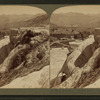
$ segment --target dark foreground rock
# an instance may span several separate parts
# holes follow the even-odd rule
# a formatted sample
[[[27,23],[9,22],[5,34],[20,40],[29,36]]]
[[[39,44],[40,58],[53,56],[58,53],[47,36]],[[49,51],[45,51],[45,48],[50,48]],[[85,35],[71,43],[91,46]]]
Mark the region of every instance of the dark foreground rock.
[[[16,45],[14,42],[14,46],[10,53],[8,55],[0,66],[0,86],[3,86],[9,83],[16,78],[24,76],[29,74],[35,71],[38,71],[47,65],[49,65],[49,37],[47,33],[43,32],[37,35],[38,34],[31,31],[30,32],[31,35],[30,35],[27,33],[26,33],[22,36],[21,34],[21,38],[17,40]]]

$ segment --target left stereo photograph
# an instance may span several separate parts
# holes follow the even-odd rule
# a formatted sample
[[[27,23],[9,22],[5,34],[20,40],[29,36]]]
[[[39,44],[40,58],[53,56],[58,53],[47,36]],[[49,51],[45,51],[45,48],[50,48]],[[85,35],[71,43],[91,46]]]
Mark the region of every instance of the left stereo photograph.
[[[4,6],[0,6],[0,88],[49,88],[49,65],[50,61],[49,46],[49,19],[47,13],[43,10],[39,8],[31,6],[27,6],[11,5],[2,5]]]

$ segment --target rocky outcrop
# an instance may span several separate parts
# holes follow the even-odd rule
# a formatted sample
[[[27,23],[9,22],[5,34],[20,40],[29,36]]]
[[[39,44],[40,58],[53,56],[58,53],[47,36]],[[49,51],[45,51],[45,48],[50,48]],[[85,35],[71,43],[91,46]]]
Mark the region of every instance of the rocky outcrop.
[[[100,69],[100,48],[96,49],[92,56],[86,64],[81,68],[75,66],[74,63],[77,58],[85,47],[90,44],[94,42],[93,41],[92,39],[89,39],[83,42],[83,47],[82,45],[78,48],[69,56],[67,60],[68,60],[68,66],[62,66],[64,67],[68,67],[68,70],[63,70],[65,68],[62,68],[61,72],[63,71],[63,72],[67,71],[66,72],[68,71],[71,72],[70,76],[68,77],[65,75],[60,76],[55,78],[52,80],[51,81],[51,87],[54,88],[82,88],[87,86],[88,85],[93,83],[99,79],[100,75],[99,73]]]
[[[20,35],[21,37],[20,39],[16,38],[18,39],[16,43],[15,41],[14,47],[10,52],[3,62],[0,66],[0,86],[3,86],[9,83],[16,78],[24,76],[36,71],[38,71],[47,65],[49,65],[49,35],[44,32],[43,32],[39,34],[35,33],[30,30],[31,31],[27,31],[24,35]]]
[[[91,57],[87,64],[82,68],[78,68],[77,66],[71,76],[67,79],[59,86],[57,87],[62,88],[82,88],[96,81],[100,76],[99,72],[100,70],[100,68],[98,68],[99,66],[98,62],[100,58],[100,48],[98,48],[93,55],[93,57]]]

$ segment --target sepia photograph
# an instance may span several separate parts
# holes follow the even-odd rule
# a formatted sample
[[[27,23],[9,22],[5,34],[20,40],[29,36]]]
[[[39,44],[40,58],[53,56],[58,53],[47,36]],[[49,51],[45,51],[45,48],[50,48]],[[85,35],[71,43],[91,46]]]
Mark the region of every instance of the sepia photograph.
[[[53,88],[100,88],[100,5],[77,5],[73,6],[68,6],[59,8],[54,11],[51,16],[50,21],[50,87]]]
[[[49,22],[47,13],[43,10],[39,8],[31,6],[10,5],[3,5],[1,6],[0,7],[0,88],[49,88],[49,62],[50,64],[49,55]]]

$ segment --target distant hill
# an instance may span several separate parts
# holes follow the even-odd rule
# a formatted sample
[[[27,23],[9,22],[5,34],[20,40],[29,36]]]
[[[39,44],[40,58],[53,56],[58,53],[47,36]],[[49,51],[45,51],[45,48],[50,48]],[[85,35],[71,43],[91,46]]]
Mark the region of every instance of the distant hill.
[[[42,26],[43,24],[43,26],[49,23],[48,17],[45,13],[45,15],[41,15],[37,16],[34,18],[32,18],[28,20],[18,22],[14,23],[10,23],[10,25],[8,26],[13,27],[27,27],[38,26]]]
[[[62,13],[56,14],[52,14],[51,19],[51,23],[55,24],[59,26],[63,26],[74,25],[78,25],[80,27],[100,27],[100,14],[88,14],[76,13],[71,12],[67,13]]]
[[[38,26],[45,25],[49,23],[48,20],[48,16],[45,14],[30,15],[24,15],[26,14],[22,15],[1,15],[0,18],[1,22],[0,25],[0,29],[6,28],[7,29],[14,27],[13,28],[23,27]]]
[[[27,14],[23,14],[21,15],[0,15],[0,29],[5,28],[7,28],[10,23],[21,22],[19,21],[29,20],[31,17],[32,19],[34,15]]]

